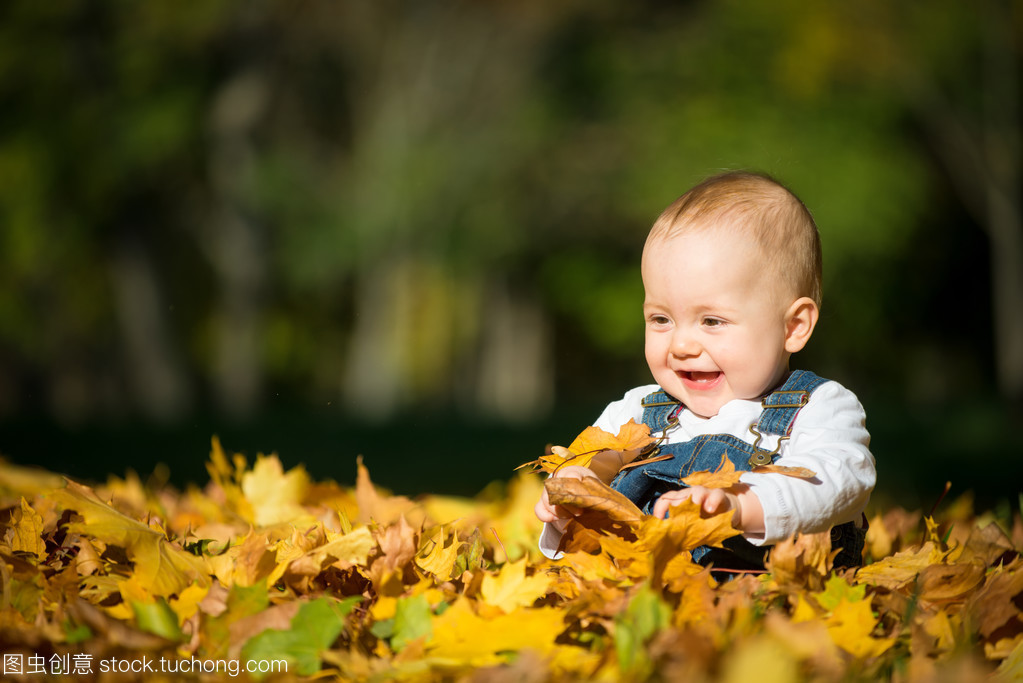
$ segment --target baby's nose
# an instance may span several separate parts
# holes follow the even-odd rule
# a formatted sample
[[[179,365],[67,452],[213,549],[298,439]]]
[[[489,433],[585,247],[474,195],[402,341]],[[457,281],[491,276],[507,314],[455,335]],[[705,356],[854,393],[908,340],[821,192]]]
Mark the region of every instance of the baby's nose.
[[[679,329],[673,336],[670,352],[677,357],[686,357],[698,355],[701,351],[700,346],[696,340],[689,334]]]

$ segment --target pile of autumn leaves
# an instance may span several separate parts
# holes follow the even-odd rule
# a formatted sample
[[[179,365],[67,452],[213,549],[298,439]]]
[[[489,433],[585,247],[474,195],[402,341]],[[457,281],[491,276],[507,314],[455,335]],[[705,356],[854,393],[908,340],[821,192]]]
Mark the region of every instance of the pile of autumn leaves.
[[[965,504],[948,505],[940,523],[896,508],[872,518],[862,569],[834,572],[828,534],[799,536],[774,547],[766,573],[722,577],[692,563],[686,550],[734,535],[723,515],[706,519],[688,505],[678,506],[667,521],[645,517],[590,483],[559,484],[550,495],[589,510],[568,534],[569,551],[560,561],[548,561],[535,550],[540,527],[532,511],[544,481],[535,473],[519,473],[503,490],[490,489],[474,500],[427,495],[414,500],[386,494],[374,486],[360,461],[355,488],[312,482],[301,467],[285,471],[277,457],[258,457],[251,468],[242,455],[228,456],[214,439],[207,486],[180,491],[119,478],[94,488],[0,462],[0,573],[3,581],[0,633],[5,652],[40,655],[88,653],[94,662],[110,656],[289,661],[287,679],[317,675],[352,680],[543,680],[814,681],[881,679],[913,681],[1019,680],[1023,675],[1023,525],[1018,514],[998,520],[973,514]],[[603,447],[624,447],[608,434],[596,448],[578,442],[535,463],[548,471]],[[702,475],[704,485],[725,485],[736,476],[725,469]]]

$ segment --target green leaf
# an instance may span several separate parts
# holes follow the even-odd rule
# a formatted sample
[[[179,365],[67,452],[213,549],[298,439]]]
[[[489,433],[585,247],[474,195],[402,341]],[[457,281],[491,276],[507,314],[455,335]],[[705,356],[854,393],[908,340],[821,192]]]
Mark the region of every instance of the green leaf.
[[[69,644],[75,644],[83,642],[92,637],[92,631],[86,624],[76,624],[69,619],[65,619],[62,624],[66,641]]]
[[[268,629],[250,639],[242,648],[243,660],[287,660],[288,672],[310,677],[321,669],[321,653],[330,647],[344,628],[345,617],[361,599],[358,595],[339,602],[325,597],[303,604],[293,619],[289,630]]]
[[[863,584],[852,586],[839,576],[833,575],[827,581],[824,591],[815,595],[816,599],[820,606],[829,611],[834,610],[843,600],[851,603],[860,601],[864,599],[867,585]]]
[[[386,640],[390,639],[394,633],[394,618],[390,618],[374,622],[370,628],[370,633],[379,639]]]
[[[179,641],[183,639],[183,635],[178,624],[177,616],[164,599],[160,598],[151,603],[131,601],[131,606],[135,616],[138,627],[143,630],[173,641]]]
[[[615,644],[620,670],[639,673],[650,665],[646,655],[645,642],[668,625],[671,611],[658,594],[646,584],[632,599],[624,612],[616,617]]]
[[[394,635],[391,641],[392,649],[399,651],[412,641],[422,637],[428,637],[432,634],[431,611],[426,596],[421,594],[416,596],[398,598],[394,620]]]

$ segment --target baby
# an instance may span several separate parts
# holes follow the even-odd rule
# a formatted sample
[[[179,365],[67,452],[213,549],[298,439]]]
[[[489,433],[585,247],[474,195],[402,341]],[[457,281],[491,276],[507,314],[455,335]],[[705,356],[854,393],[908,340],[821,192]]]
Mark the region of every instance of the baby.
[[[863,512],[877,478],[862,407],[852,391],[806,371],[789,371],[789,357],[807,344],[818,320],[821,301],[821,251],[818,230],[807,208],[791,192],[768,176],[732,171],[709,178],[672,203],[654,223],[644,246],[641,269],[644,287],[645,357],[656,384],[637,387],[606,407],[594,425],[614,434],[631,419],[648,424],[653,435],[663,437],[656,461],[624,468],[620,452],[602,451],[588,467],[564,466],[554,477],[597,477],[634,501],[645,513],[665,517],[670,507],[690,498],[708,515],[731,512],[733,525],[743,533],[723,549],[697,548],[692,558],[718,567],[761,568],[767,547],[795,533],[831,532],[833,548],[842,548],[835,566],[859,565],[866,523]],[[545,491],[535,510],[539,519],[546,523],[539,543],[542,553],[556,558],[561,536],[574,511],[550,504]],[[741,483],[727,490],[685,486],[681,479],[696,471],[717,469],[724,455],[743,473]],[[750,473],[755,466],[773,464],[810,469],[816,477],[804,480],[776,473]]]

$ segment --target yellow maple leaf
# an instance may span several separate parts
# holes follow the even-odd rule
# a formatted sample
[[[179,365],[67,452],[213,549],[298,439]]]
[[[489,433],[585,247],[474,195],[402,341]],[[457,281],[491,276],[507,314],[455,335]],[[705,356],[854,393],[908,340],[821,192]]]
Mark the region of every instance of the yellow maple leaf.
[[[505,564],[497,574],[487,574],[483,577],[480,594],[481,599],[487,603],[498,607],[507,614],[519,607],[530,607],[537,599],[545,594],[551,582],[550,577],[542,573],[527,577],[525,573],[526,567],[526,558],[522,560]]]
[[[930,565],[941,563],[949,556],[949,551],[941,551],[933,542],[929,541],[919,548],[902,551],[859,569],[856,574],[856,582],[864,583],[896,590],[914,580],[917,575]]]
[[[364,565],[370,552],[375,546],[375,542],[368,527],[360,526],[345,534],[327,531],[327,543],[312,550],[308,554],[322,561],[328,560],[332,563],[339,562],[348,565]]]
[[[429,550],[415,558],[416,565],[424,571],[434,575],[440,581],[448,581],[454,577],[456,560],[463,543],[457,540],[456,534],[452,533],[450,543],[445,546],[444,529],[440,526],[436,536],[432,540],[427,540],[425,545]]]
[[[277,565],[275,553],[270,550],[271,544],[265,531],[259,532],[252,530],[237,544],[232,546],[222,553],[204,558],[209,571],[224,585],[253,586],[265,579],[274,571]]]
[[[870,636],[879,621],[873,614],[869,600],[848,601],[843,599],[834,609],[825,621],[829,634],[836,645],[858,658],[869,658],[878,656],[894,645],[895,638],[875,638]]]
[[[9,545],[12,551],[31,553],[39,561],[45,560],[47,555],[44,541],[42,537],[43,531],[43,517],[31,507],[23,496],[20,501],[20,508],[13,511],[11,520],[14,524],[8,532]]]
[[[77,511],[85,520],[81,523],[71,523],[66,526],[70,532],[88,536],[125,549],[128,557],[134,564],[133,574],[155,596],[166,596],[179,593],[194,582],[206,584],[208,580],[201,560],[167,541],[162,534],[146,525],[123,514],[100,500],[92,490],[69,480],[65,488],[53,491],[48,495],[65,508]]]
[[[795,594],[796,605],[793,610],[791,621],[794,623],[800,623],[814,621],[819,617],[818,612],[807,599],[807,594],[801,593]]]
[[[209,591],[209,586],[194,584],[185,588],[178,597],[172,598],[168,601],[170,607],[177,616],[179,621],[179,625],[183,625],[185,621],[195,614],[198,610],[199,603],[205,598]]]
[[[269,526],[280,523],[298,523],[304,521],[310,523],[314,521],[301,504],[309,485],[309,477],[303,467],[295,467],[285,473],[278,456],[258,456],[251,471],[245,472],[241,478],[241,489],[252,510],[252,518],[248,520],[259,526]]]
[[[212,482],[222,490],[225,498],[226,508],[250,522],[254,519],[250,503],[245,497],[239,484],[246,468],[246,459],[240,454],[234,454],[230,464],[218,437],[214,436],[211,440],[211,446],[210,459],[206,466]]]
[[[508,656],[502,653],[533,649],[544,655],[554,649],[554,640],[565,627],[563,610],[551,607],[533,608],[520,608],[508,614],[499,615],[489,619],[483,618],[474,612],[468,599],[461,597],[441,614],[433,619],[433,636],[426,646],[427,651],[431,657],[450,660],[454,663],[472,666],[486,666],[504,662]]]

